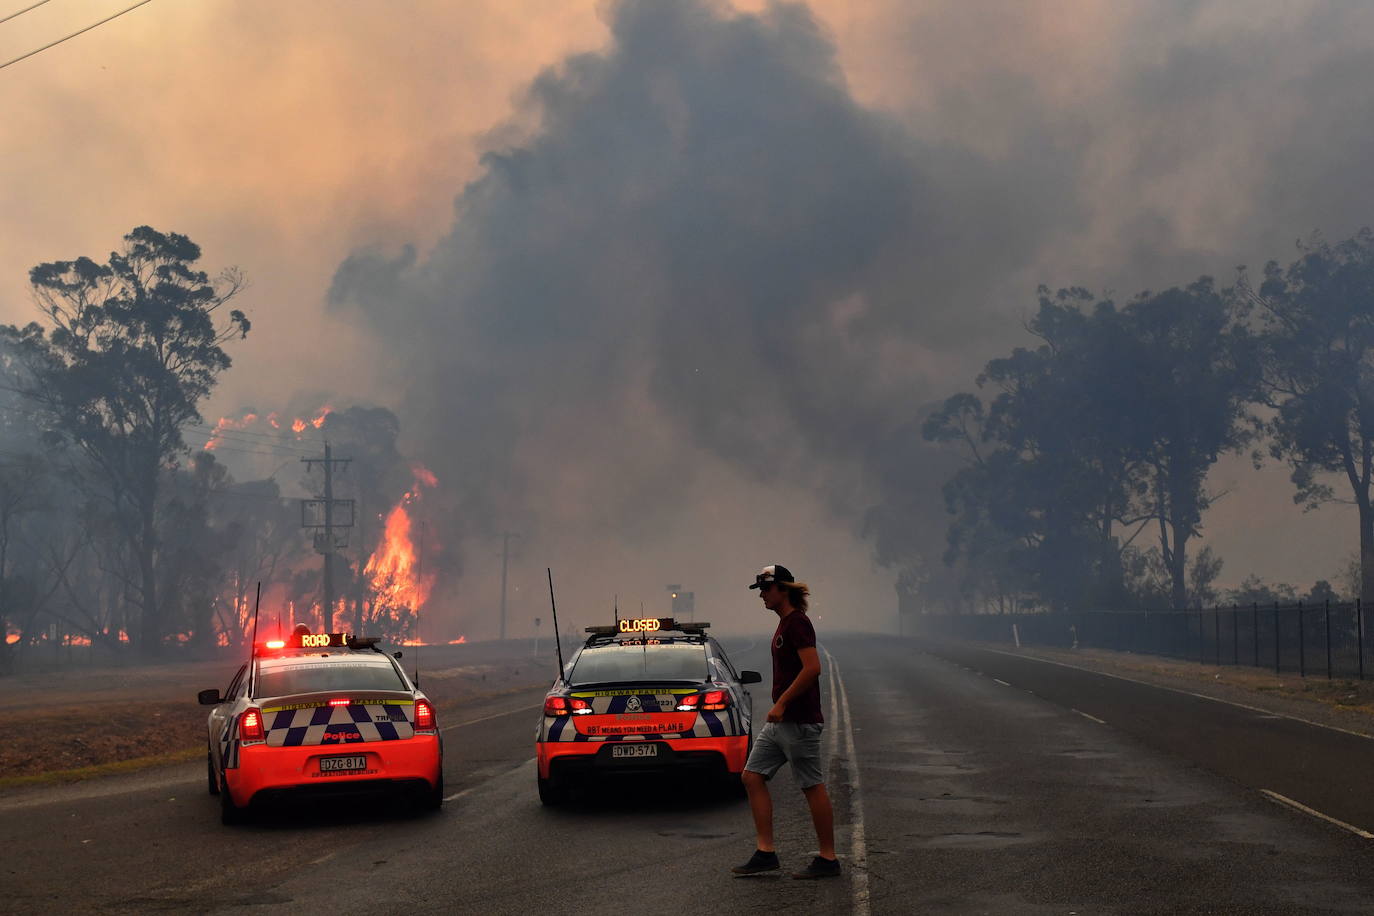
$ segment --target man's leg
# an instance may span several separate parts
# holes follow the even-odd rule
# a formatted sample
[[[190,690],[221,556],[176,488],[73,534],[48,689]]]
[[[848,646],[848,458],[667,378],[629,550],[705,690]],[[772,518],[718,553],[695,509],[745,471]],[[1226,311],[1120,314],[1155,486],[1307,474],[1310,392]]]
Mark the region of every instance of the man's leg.
[[[825,859],[835,859],[833,832],[833,809],[824,782],[802,789],[808,803],[815,828],[818,842],[818,854]],[[771,841],[771,804],[769,809],[770,825],[770,843]],[[750,798],[753,804],[752,791]]]
[[[765,852],[775,852],[773,832],[773,808],[766,778],[762,774],[745,769],[741,774],[741,778],[746,788],[751,811],[756,829],[757,840],[756,849]]]

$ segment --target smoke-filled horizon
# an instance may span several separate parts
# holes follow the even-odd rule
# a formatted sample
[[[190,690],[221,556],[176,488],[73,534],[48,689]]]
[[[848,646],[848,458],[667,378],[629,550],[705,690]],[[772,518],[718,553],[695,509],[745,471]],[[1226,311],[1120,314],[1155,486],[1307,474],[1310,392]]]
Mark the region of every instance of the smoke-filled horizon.
[[[575,608],[664,599],[667,582],[695,588],[703,615],[753,619],[747,584],[756,566],[782,561],[810,580],[844,626],[890,627],[894,571],[871,563],[917,553],[937,563],[946,521],[938,488],[949,468],[916,435],[924,407],[972,384],[985,362],[1029,341],[1022,328],[1039,282],[1132,294],[1293,255],[1293,239],[1319,230],[1334,240],[1374,220],[1374,189],[1363,175],[1374,148],[1368,96],[1374,9],[1315,2],[1262,10],[1247,2],[1008,4],[625,2],[543,9],[541,4],[417,9],[411,18],[331,8],[332,30],[320,33],[307,3],[267,15],[251,3],[132,15],[90,48],[133,47],[132,55],[93,58],[90,71],[34,57],[0,91],[32,120],[24,147],[4,147],[27,180],[7,183],[9,291],[36,262],[97,253],[139,222],[190,233],[212,264],[239,263],[254,281],[243,302],[255,322],[207,417],[244,406],[385,404],[399,414],[405,453],[432,468],[463,573],[449,597],[457,628],[471,614],[490,632],[502,533],[516,532],[520,578],[509,600],[523,634],[547,608],[542,573],[551,564]],[[1354,525],[1335,507],[1297,517],[1281,468],[1254,473],[1231,461],[1217,469],[1218,488],[1232,490],[1203,521],[1231,583],[1250,573],[1301,584],[1331,575],[1354,544]],[[111,114],[130,93],[150,101],[137,126]],[[6,320],[28,320],[19,291],[2,297]],[[204,98],[224,96],[232,116],[205,121]],[[167,67],[188,73],[186,86],[165,87]],[[1281,517],[1289,535],[1274,536],[1264,519]],[[251,68],[232,49],[256,49]],[[446,230],[441,201],[455,202]]]
[[[467,522],[490,533],[511,521],[545,539],[652,544],[677,525],[729,541],[699,510],[715,501],[748,503],[759,518],[795,492],[823,524],[873,533],[883,558],[938,562],[945,519],[938,488],[950,466],[913,434],[923,408],[977,374],[969,359],[991,341],[1013,339],[1005,308],[1008,281],[1047,261],[1095,219],[1093,198],[1081,179],[1097,151],[1082,133],[1056,136],[1054,120],[1027,117],[1041,100],[1022,97],[1019,135],[999,127],[1013,146],[999,156],[933,136],[860,104],[849,90],[829,35],[804,6],[777,5],[753,16],[710,3],[625,2],[610,8],[608,49],[574,57],[540,75],[521,103],[522,134],[487,151],[480,175],[456,198],[453,229],[427,253],[356,253],[341,265],[330,294],[334,305],[377,336],[405,392],[406,412],[420,450],[452,471]],[[1188,282],[1214,259],[1156,225],[1115,270],[1169,284]],[[1131,89],[1168,99],[1189,83],[1166,66],[1219,77],[1231,62],[1221,53],[1209,65],[1182,51]],[[1173,208],[1163,200],[1138,209],[1137,221],[1179,221],[1196,202]],[[896,505],[903,516],[864,530],[870,511]],[[752,536],[767,544],[766,522]]]

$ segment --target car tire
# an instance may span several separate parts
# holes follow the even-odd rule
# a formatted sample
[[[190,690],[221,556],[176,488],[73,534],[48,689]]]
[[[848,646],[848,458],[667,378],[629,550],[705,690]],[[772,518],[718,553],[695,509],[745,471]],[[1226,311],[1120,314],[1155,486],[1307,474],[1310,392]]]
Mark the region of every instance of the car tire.
[[[442,806],[444,799],[445,792],[444,787],[444,777],[441,763],[437,779],[435,785],[425,793],[424,797],[423,808],[427,810],[439,810]]]
[[[207,753],[206,757],[207,763],[207,770],[208,792],[212,797],[220,794],[220,790],[217,776],[210,751],[207,748]]]
[[[244,823],[248,820],[248,811],[246,807],[240,807],[234,803],[233,799],[221,772],[221,789],[220,793],[221,811],[221,822],[225,825],[236,825]]]
[[[563,779],[549,778],[537,778],[539,799],[543,805],[551,807],[563,804],[568,800],[568,788]]]

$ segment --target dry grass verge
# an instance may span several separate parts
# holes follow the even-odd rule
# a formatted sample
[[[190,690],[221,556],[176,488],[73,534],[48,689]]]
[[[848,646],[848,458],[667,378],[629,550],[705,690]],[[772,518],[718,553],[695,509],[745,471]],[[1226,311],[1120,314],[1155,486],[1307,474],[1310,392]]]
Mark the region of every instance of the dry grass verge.
[[[209,709],[196,703],[197,690],[225,686],[240,662],[227,658],[222,661],[172,664],[135,668],[72,670],[50,675],[25,675],[0,679],[0,790],[27,785],[74,781],[198,759],[205,751],[205,724]],[[425,663],[421,670],[421,685],[438,709],[441,723],[453,721],[463,707],[550,683],[556,666],[551,660],[530,657],[526,643],[424,648]]]

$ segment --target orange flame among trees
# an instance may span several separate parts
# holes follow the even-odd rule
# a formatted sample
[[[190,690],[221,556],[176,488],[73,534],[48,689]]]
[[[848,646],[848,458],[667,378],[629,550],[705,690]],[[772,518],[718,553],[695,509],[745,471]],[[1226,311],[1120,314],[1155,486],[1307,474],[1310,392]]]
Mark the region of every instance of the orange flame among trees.
[[[265,418],[252,411],[239,418],[223,417],[218,420],[213,432],[203,448],[207,450],[213,450],[224,442],[224,433],[240,430],[246,430],[257,424],[261,418],[271,429],[280,431],[284,422],[276,412],[269,413]],[[312,418],[294,418],[289,425],[298,438],[308,429],[321,427],[329,414],[333,412],[332,406],[326,405]]]
[[[422,572],[413,534],[414,524],[409,510],[420,497],[422,486],[436,486],[437,478],[420,464],[413,465],[417,485],[405,494],[386,516],[383,536],[379,545],[365,565],[364,573],[375,596],[374,607],[417,611],[429,597],[435,578],[434,572]]]

